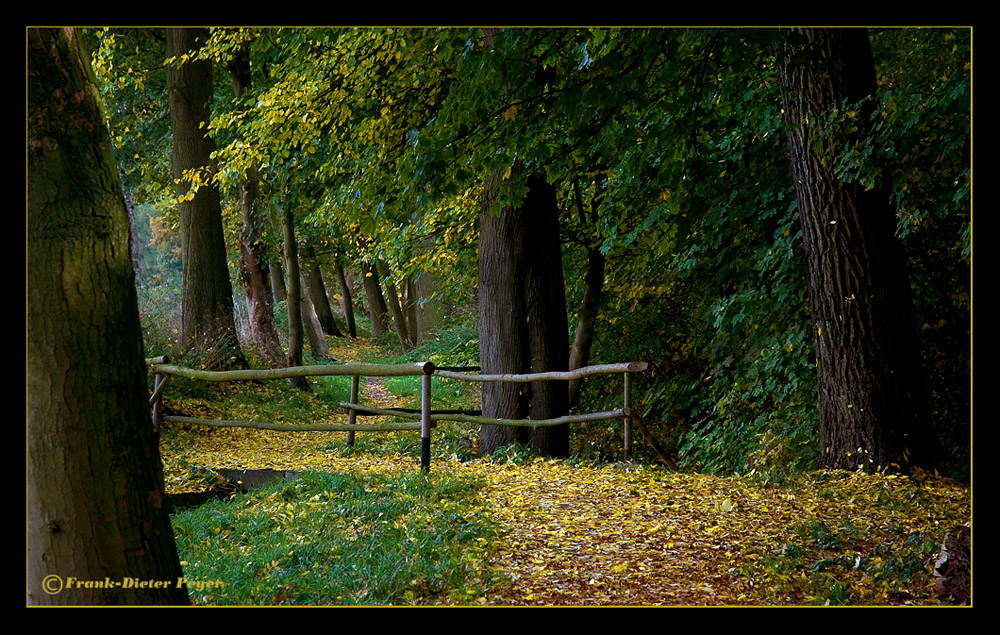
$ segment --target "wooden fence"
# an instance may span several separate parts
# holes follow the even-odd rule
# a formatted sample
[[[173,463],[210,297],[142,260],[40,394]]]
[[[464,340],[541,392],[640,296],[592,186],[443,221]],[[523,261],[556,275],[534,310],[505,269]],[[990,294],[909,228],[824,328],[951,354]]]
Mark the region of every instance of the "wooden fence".
[[[169,364],[169,360],[162,357],[147,360],[154,375],[154,388],[150,400],[154,430],[158,431],[163,422],[176,422],[211,426],[246,427],[258,429],[292,431],[346,431],[351,444],[354,432],[363,431],[419,430],[421,434],[421,468],[426,471],[430,465],[431,431],[437,421],[454,421],[488,425],[521,426],[535,428],[580,422],[620,418],[624,419],[624,451],[626,461],[631,457],[631,423],[642,421],[631,407],[631,375],[648,369],[646,362],[632,362],[589,366],[571,371],[488,375],[438,368],[433,363],[397,364],[352,363],[304,366],[259,370],[201,371]],[[313,376],[352,376],[351,401],[339,403],[348,412],[348,422],[344,424],[279,424],[251,421],[217,420],[165,415],[162,406],[164,388],[172,376],[205,381],[235,381],[283,379]],[[433,411],[432,406],[432,378],[436,377],[475,382],[524,382],[579,379],[594,375],[623,373],[623,408],[609,411],[572,415],[540,420],[498,419],[452,411]],[[356,424],[357,414],[385,415],[404,419],[413,417],[417,413],[396,408],[376,408],[359,404],[359,380],[361,376],[368,377],[422,376],[420,418],[418,422],[393,422],[374,424]]]

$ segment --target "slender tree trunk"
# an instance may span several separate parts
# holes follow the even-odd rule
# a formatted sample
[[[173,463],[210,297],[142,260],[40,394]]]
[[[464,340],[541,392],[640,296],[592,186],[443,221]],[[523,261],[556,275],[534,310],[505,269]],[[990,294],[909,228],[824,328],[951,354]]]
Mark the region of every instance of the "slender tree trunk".
[[[377,263],[377,270],[379,274],[385,281],[385,297],[403,352],[413,349],[412,339],[407,329],[405,317],[402,310],[396,288],[391,278],[391,273],[387,265],[380,259]]]
[[[345,324],[349,335],[353,338],[357,338],[357,332],[354,314],[353,302],[350,288],[343,268],[338,260],[335,265],[335,270],[341,294],[343,309],[345,317]]]
[[[324,332],[335,337],[344,337],[336,323],[326,290],[320,267],[312,247],[308,243],[303,246],[303,257],[307,276],[305,281],[308,290],[308,294],[318,320]]]
[[[599,311],[600,300],[603,287],[605,268],[605,257],[598,248],[593,247],[588,250],[588,269],[584,281],[584,293],[580,308],[578,321],[569,359],[569,369],[573,370],[588,365]],[[570,380],[569,385],[569,407],[575,407],[579,399],[581,380]]]
[[[201,362],[208,368],[245,366],[235,325],[233,299],[222,228],[221,209],[217,187],[212,181],[216,168],[212,155],[216,144],[205,131],[211,118],[212,82],[212,66],[209,60],[194,59],[183,63],[175,62],[167,67],[167,74],[173,145],[173,168],[181,230],[183,258],[182,336],[185,347],[198,350],[205,357]],[[174,57],[197,51],[207,39],[207,29],[172,28],[167,30],[168,55]],[[185,178],[185,172],[198,173],[202,185],[194,189]]]
[[[269,263],[268,270],[275,302],[285,301],[288,297],[281,265],[279,261],[276,260]]]
[[[238,188],[241,202],[242,226],[239,238],[239,251],[240,269],[248,306],[250,335],[257,353],[270,368],[285,366],[286,361],[275,323],[273,310],[274,298],[266,270],[267,264],[266,244],[263,239],[265,210],[261,201],[256,166],[251,166],[238,184]],[[243,51],[235,56],[229,64],[229,70],[233,80],[235,95],[238,100],[250,89],[250,69],[248,55]]]
[[[307,289],[307,284],[305,280],[300,280],[301,298],[300,304],[304,327],[310,343],[310,348],[314,359],[319,360],[330,359],[329,349],[325,339],[323,328]]]
[[[381,336],[385,330],[385,315],[387,310],[378,279],[378,275],[372,266],[366,264],[362,264],[362,270],[363,282],[367,299],[367,306],[370,320],[372,324],[372,335],[376,337]]]
[[[586,366],[589,362],[599,310],[605,275],[605,255],[601,252],[599,242],[595,237],[589,241],[588,254],[588,268],[584,280],[584,291],[579,313],[576,331],[570,352],[569,367],[573,370]],[[597,228],[598,219],[596,201],[591,201],[591,217],[588,221],[578,179],[574,187],[582,234],[587,234],[587,227]],[[569,407],[573,408],[578,404],[581,381],[572,379],[569,383]]]
[[[889,467],[932,466],[936,463],[936,443],[928,421],[921,385],[920,365],[903,251],[895,235],[895,216],[884,189],[866,190],[861,184],[845,181],[830,167],[835,154],[850,143],[850,137],[837,130],[822,131],[828,116],[846,103],[852,104],[876,94],[875,72],[866,30],[861,29],[793,30],[779,56],[785,118],[789,133],[789,146],[808,269],[811,308],[816,344],[820,413],[821,464],[825,467],[872,470]],[[865,134],[872,102],[852,122]]]
[[[284,252],[288,282],[286,303],[288,315],[289,340],[287,357],[289,366],[301,366],[303,361],[303,317],[301,304],[302,292],[301,277],[299,269],[297,248],[294,231],[294,216],[290,208],[286,208],[281,216],[284,245]],[[290,382],[293,386],[307,390],[309,386],[307,378],[290,378]]]
[[[417,314],[418,330],[422,341],[430,333],[441,325],[443,317],[442,302],[434,296],[438,287],[433,275],[425,271],[417,276],[415,283],[415,297],[418,307]]]
[[[163,499],[162,469],[147,407],[148,395],[134,276],[130,260],[128,216],[88,57],[72,29],[27,29],[27,343],[26,535],[27,603],[32,604],[96,605],[188,604],[186,588],[175,583],[183,576]],[[160,588],[125,587],[126,580],[167,582]],[[113,580],[118,586],[93,584]]]
[[[404,287],[402,301],[402,307],[407,327],[407,331],[414,346],[419,345],[423,339],[423,333],[421,332],[418,317],[418,299],[415,285],[412,279],[407,278]]]
[[[498,216],[490,215],[490,203],[485,201],[480,214],[479,270],[480,319],[480,362],[484,373],[525,373],[568,369],[568,335],[558,227],[558,208],[554,187],[537,177],[530,177],[528,195],[519,207],[506,209]],[[483,414],[488,417],[545,419],[565,415],[567,411],[567,391],[564,382],[535,382],[524,384],[490,383],[483,384]],[[480,450],[489,453],[514,440],[529,441],[534,451],[544,455],[563,456],[569,452],[569,427],[561,426],[536,429],[481,426]]]
[[[123,195],[129,218],[131,246],[130,252],[135,278],[138,286],[142,288],[144,278],[141,265],[141,257],[139,240],[134,211],[134,200],[128,189],[123,187]]]

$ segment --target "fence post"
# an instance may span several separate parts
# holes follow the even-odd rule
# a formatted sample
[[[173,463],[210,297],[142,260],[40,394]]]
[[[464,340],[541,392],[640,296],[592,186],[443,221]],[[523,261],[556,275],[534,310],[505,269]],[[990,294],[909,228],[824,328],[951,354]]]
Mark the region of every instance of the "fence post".
[[[355,374],[352,378],[350,397],[350,401],[353,405],[358,403],[359,387],[359,376]],[[347,436],[347,441],[346,445],[350,447],[354,445],[355,437],[355,430],[349,430]],[[348,411],[348,424],[352,425],[356,423],[356,412],[353,408]]]
[[[422,380],[421,401],[421,469],[425,472],[429,471],[430,465],[430,455],[431,441],[430,437],[431,423],[431,381],[435,368],[433,363],[429,362],[423,362],[418,364],[423,370]]]
[[[623,420],[624,424],[624,461],[631,461],[631,439],[630,420],[631,398],[631,373],[627,371],[624,374],[624,406],[625,416]]]
[[[154,373],[154,378],[153,393],[150,399],[152,407],[152,422],[154,434],[158,435],[161,427],[164,415],[163,411],[162,398],[165,387],[170,380],[170,376],[162,373]]]

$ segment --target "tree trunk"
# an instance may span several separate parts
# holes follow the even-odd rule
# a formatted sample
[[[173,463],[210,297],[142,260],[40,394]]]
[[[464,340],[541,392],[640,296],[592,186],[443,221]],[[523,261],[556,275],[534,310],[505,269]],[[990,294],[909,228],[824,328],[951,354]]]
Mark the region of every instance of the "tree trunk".
[[[378,279],[378,276],[373,267],[367,264],[362,264],[362,270],[363,282],[367,299],[367,306],[370,320],[372,324],[372,335],[375,337],[381,336],[385,330],[385,315],[387,310]]]
[[[134,274],[138,286],[142,288],[144,277],[141,265],[141,257],[139,239],[136,224],[134,210],[134,200],[131,194],[127,189],[123,187],[123,193],[125,204],[127,209],[130,228],[130,235],[131,245],[130,252]]]
[[[811,312],[815,333],[820,412],[821,466],[854,470],[888,468],[906,469],[913,464],[931,468],[936,462],[936,443],[929,424],[921,384],[920,365],[903,251],[895,235],[895,216],[884,189],[867,190],[860,184],[843,180],[830,165],[851,138],[836,130],[822,130],[828,117],[845,103],[852,104],[876,94],[875,72],[866,30],[860,29],[793,30],[779,56],[785,118],[808,271]],[[866,135],[869,113],[863,110],[852,122]]]
[[[346,328],[350,337],[356,338],[357,334],[352,297],[350,287],[347,281],[345,273],[338,259],[335,265],[335,270],[341,295]]]
[[[284,366],[286,361],[275,322],[273,309],[274,299],[266,267],[267,263],[266,244],[263,239],[265,212],[261,202],[256,167],[251,166],[238,184],[238,188],[241,202],[242,226],[239,238],[239,253],[240,269],[248,305],[250,335],[257,353],[264,361],[266,365],[273,368]],[[235,96],[239,100],[250,87],[250,69],[248,55],[243,51],[229,63],[229,70],[233,80]]]
[[[418,319],[418,298],[415,284],[412,279],[407,278],[404,285],[401,305],[405,319],[408,333],[414,346],[418,346],[423,340],[424,335],[420,328],[420,323]]]
[[[287,292],[285,284],[281,265],[279,261],[275,260],[270,262],[268,266],[268,270],[273,294],[275,302],[281,302],[287,300]]]
[[[437,286],[434,276],[424,271],[417,276],[415,283],[415,299],[418,305],[417,316],[418,330],[421,340],[441,325],[443,317],[442,302],[434,296],[437,290]]]
[[[405,317],[400,304],[399,297],[391,277],[391,273],[387,266],[383,261],[379,260],[376,265],[378,273],[384,279],[385,299],[392,317],[396,332],[403,352],[407,352],[413,348],[412,338],[408,332]]]
[[[300,302],[303,324],[310,343],[310,347],[313,358],[317,360],[330,359],[329,350],[325,338],[323,328],[307,289],[307,282],[303,278],[300,282],[301,298]]]
[[[599,310],[604,281],[606,259],[600,248],[600,241],[595,237],[589,241],[588,254],[588,269],[584,279],[584,292],[579,311],[577,326],[570,352],[569,368],[573,370],[586,366],[589,362]],[[582,234],[587,234],[587,227],[596,228],[599,220],[596,201],[591,201],[591,218],[588,222],[578,180],[574,187]],[[581,380],[575,379],[568,382],[568,404],[571,409],[578,404]]]
[[[333,312],[329,301],[321,271],[312,247],[307,243],[303,248],[303,257],[305,262],[306,276],[305,282],[308,290],[308,295],[318,320],[324,332],[332,336],[339,337],[344,337],[335,321]]]
[[[289,337],[287,358],[289,366],[301,366],[303,358],[303,327],[301,302],[302,292],[301,277],[299,269],[297,248],[294,231],[294,216],[290,208],[286,208],[281,216],[287,279],[287,296],[286,303],[288,318]],[[303,389],[308,390],[309,386],[307,378],[302,377],[289,379],[292,386]]]
[[[599,248],[593,247],[588,250],[588,269],[584,281],[584,293],[580,308],[576,331],[569,357],[569,369],[573,370],[588,365],[599,310],[600,300],[604,282],[605,262],[605,257]],[[581,380],[569,380],[568,407],[575,407],[578,402]]]
[[[111,605],[188,604],[186,588],[176,583],[183,576],[163,498],[162,470],[147,407],[148,395],[134,277],[130,258],[128,217],[87,54],[80,49],[77,33],[70,29],[28,29],[27,34],[28,63],[27,182],[27,481],[26,522],[27,600],[28,604]],[[131,580],[165,582],[162,588],[125,587],[122,583]]]
[[[480,320],[480,361],[483,373],[490,374],[568,370],[568,333],[558,227],[558,207],[553,187],[539,177],[529,177],[528,193],[519,208],[506,208],[498,217],[489,213],[490,205],[485,201],[480,214],[479,274]],[[567,391],[564,382],[536,382],[520,384],[488,382],[483,385],[483,415],[495,418],[552,418],[567,414]],[[569,425],[534,430],[486,425],[480,430],[480,450],[489,453],[513,441],[530,442],[533,451],[544,455],[561,456],[569,453]]]
[[[202,364],[209,368],[245,366],[235,326],[233,298],[226,255],[218,190],[212,179],[216,169],[212,155],[216,146],[205,130],[211,118],[212,70],[211,61],[195,59],[184,63],[176,62],[167,66],[167,75],[173,144],[173,169],[180,221],[183,257],[182,336],[185,348],[198,350],[204,357]],[[167,29],[168,55],[174,58],[196,50],[207,40],[207,29]],[[195,189],[185,177],[185,173],[198,173],[201,185]]]

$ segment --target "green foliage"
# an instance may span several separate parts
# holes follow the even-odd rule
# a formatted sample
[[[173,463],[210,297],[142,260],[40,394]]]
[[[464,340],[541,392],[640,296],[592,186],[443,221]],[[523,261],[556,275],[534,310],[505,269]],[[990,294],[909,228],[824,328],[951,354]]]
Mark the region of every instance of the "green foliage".
[[[438,330],[435,340],[398,359],[449,365],[478,365],[476,322],[463,308],[475,300],[477,220],[485,181],[495,179],[493,210],[517,201],[523,190],[522,175],[540,174],[559,189],[570,324],[581,301],[588,250],[598,246],[608,261],[591,362],[648,361],[651,369],[636,378],[635,399],[650,429],[687,467],[719,473],[742,472],[779,480],[815,460],[816,391],[805,270],[773,51],[785,32],[777,29],[506,28],[502,29],[217,29],[202,52],[220,68],[242,55],[251,61],[252,91],[237,101],[227,81],[217,82],[215,118],[207,127],[219,143],[217,180],[226,193],[251,164],[259,169],[266,201],[295,209],[299,237],[350,264],[383,259],[401,280],[428,271],[441,283],[435,298],[464,312]],[[937,428],[960,475],[969,463],[971,258],[970,82],[971,32],[967,29],[884,29],[871,32],[881,92],[869,105],[845,104],[830,120],[829,159],[843,177],[889,187],[899,215],[899,232],[910,259],[915,309]],[[168,185],[161,42],[154,30],[95,31],[101,43],[94,57],[121,163],[148,201]],[[620,455],[620,428],[581,425],[572,450],[588,458]],[[588,380],[579,409],[619,408],[620,385]],[[415,387],[392,380],[390,388],[411,395]],[[168,327],[156,326],[152,340],[167,341]],[[160,222],[170,218],[169,204],[161,204]],[[639,459],[655,459],[641,443]]]
[[[186,578],[194,581],[221,581],[222,587],[190,591],[196,604],[231,605],[382,605],[475,604],[498,578],[485,559],[495,530],[485,515],[477,512],[480,483],[467,477],[418,474],[398,477],[343,475],[307,473],[295,481],[276,484],[230,500],[213,502],[173,516],[174,530]]]
[[[884,164],[889,175],[900,222],[899,231],[908,253],[916,321],[919,329],[927,392],[931,395],[932,418],[943,448],[948,452],[948,471],[962,480],[970,479],[971,451],[971,97],[971,29],[889,29],[874,32],[873,42],[880,79],[883,146],[891,150]]]
[[[401,355],[382,355],[377,361],[388,363],[412,363],[429,361],[438,366],[463,367],[478,366],[479,343],[478,330],[467,314],[457,312],[447,316],[441,326],[425,341],[415,348]],[[387,349],[396,346],[392,339],[387,337]]]
[[[87,34],[94,38],[92,64],[101,94],[117,161],[124,188],[135,196],[138,202],[157,202],[173,196],[173,182],[170,161],[171,151],[170,121],[167,103],[166,78],[163,62],[166,52],[165,38],[158,29],[98,29]]]

